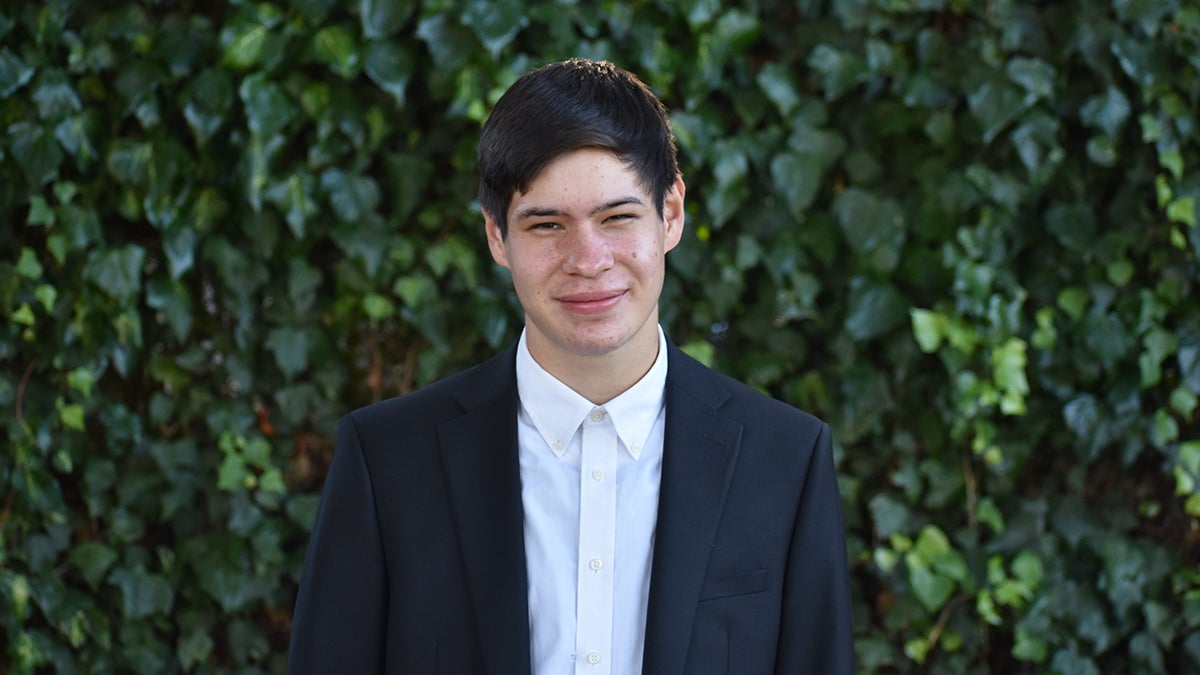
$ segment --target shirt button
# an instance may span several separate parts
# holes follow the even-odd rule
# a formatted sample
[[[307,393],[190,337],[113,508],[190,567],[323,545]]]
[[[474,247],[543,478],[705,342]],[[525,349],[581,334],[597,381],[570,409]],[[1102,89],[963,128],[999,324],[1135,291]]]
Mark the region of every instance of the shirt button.
[[[601,481],[605,478],[605,474],[603,470],[596,468],[591,473],[591,477],[596,481]]]
[[[552,446],[555,451],[561,452],[564,448],[564,444],[560,441],[555,441]]]
[[[594,558],[589,561],[588,565],[590,569],[594,572],[600,571],[603,567],[603,560],[596,558]]]
[[[601,657],[599,653],[594,651],[587,654],[587,662],[592,665],[598,665],[601,661]]]
[[[590,419],[594,422],[601,422],[604,418],[605,412],[598,409],[591,412]]]

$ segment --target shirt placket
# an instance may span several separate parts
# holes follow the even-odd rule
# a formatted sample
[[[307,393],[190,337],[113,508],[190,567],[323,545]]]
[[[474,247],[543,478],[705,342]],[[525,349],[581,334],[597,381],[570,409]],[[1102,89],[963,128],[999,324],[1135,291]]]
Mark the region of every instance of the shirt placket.
[[[616,515],[616,486],[618,441],[615,427],[604,409],[597,407],[590,412],[581,429],[580,505],[577,600],[577,624],[575,673],[591,675],[610,675],[612,660],[613,585]]]

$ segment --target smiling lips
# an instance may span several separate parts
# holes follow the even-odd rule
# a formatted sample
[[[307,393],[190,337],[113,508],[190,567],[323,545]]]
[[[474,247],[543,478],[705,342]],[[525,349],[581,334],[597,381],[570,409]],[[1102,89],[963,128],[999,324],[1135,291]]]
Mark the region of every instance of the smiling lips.
[[[593,291],[569,294],[557,297],[557,301],[570,311],[577,314],[589,315],[600,314],[616,306],[625,295],[625,290],[605,290],[603,291]]]

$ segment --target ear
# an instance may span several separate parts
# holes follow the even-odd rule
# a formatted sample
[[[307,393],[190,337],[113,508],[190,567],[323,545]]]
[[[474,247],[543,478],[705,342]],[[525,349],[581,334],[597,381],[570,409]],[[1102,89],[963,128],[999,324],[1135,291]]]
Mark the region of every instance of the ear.
[[[685,220],[684,198],[686,189],[681,175],[677,175],[675,182],[666,193],[663,204],[663,216],[665,227],[664,252],[672,250],[680,242],[684,228]]]
[[[485,228],[488,246],[494,261],[501,266],[506,268],[510,268],[506,248],[505,239],[501,232],[499,227],[495,220],[487,211],[483,211],[485,222]]]

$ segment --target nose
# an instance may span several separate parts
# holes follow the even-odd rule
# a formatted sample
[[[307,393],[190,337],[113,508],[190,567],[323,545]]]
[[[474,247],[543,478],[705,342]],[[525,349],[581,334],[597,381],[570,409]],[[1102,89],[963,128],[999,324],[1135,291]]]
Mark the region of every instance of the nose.
[[[564,259],[563,267],[566,272],[587,277],[594,277],[612,267],[614,263],[612,245],[603,232],[591,227],[580,227],[574,229],[568,239],[567,244],[569,248]]]

